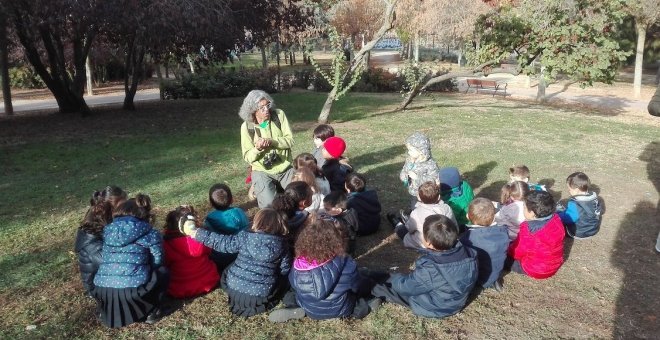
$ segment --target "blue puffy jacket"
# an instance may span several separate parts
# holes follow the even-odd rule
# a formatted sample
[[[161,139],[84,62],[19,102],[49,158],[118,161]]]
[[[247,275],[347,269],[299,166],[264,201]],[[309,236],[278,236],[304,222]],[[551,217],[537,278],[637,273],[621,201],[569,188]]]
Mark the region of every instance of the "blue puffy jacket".
[[[497,225],[484,227],[468,225],[468,229],[461,237],[461,241],[464,245],[473,249],[477,252],[479,274],[477,284],[487,288],[492,286],[498,278],[504,266],[510,241],[508,234],[508,228],[505,226]]]
[[[378,230],[380,223],[381,204],[380,203],[376,191],[372,190],[367,190],[360,192],[353,192],[348,195],[347,204],[347,209],[353,209],[357,212],[358,220],[358,227],[357,234],[361,236],[372,234]]]
[[[357,270],[357,266],[354,260],[349,256],[336,256],[331,260],[319,265],[310,264],[300,258],[295,261],[293,270],[289,273],[289,280],[296,293],[296,303],[305,310],[307,316],[313,319],[329,319],[350,316],[353,312],[357,294],[365,289],[368,294],[369,289]]]
[[[289,253],[287,238],[281,236],[247,230],[242,231],[235,235],[224,235],[207,231],[203,229],[198,229],[195,236],[196,240],[217,251],[225,253],[237,253],[238,255],[234,263],[227,268],[225,280],[229,288],[241,293],[254,296],[267,297],[276,288],[280,278],[288,275],[291,263],[291,257]]]
[[[441,318],[457,313],[465,306],[468,297],[476,282],[478,274],[476,252],[462,245],[460,241],[450,250],[442,252],[425,249],[421,251],[424,255],[415,262],[415,270],[409,274],[397,274],[392,276],[390,280],[393,290],[407,298],[410,306],[414,314],[427,317]]]
[[[115,217],[112,222],[104,228],[103,239],[102,262],[94,279],[94,284],[101,287],[120,288],[138,287],[148,281],[151,277],[152,269],[161,265],[163,251],[161,234],[152,228],[151,224],[131,216]]]

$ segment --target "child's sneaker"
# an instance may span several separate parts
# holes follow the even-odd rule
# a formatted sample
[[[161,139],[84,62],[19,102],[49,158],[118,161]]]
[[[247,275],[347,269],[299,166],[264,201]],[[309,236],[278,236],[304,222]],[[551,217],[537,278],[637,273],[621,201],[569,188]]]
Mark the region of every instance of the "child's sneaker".
[[[405,209],[401,209],[399,213],[400,215],[401,221],[402,219],[403,224],[406,224],[409,218],[410,213],[409,209],[407,212]]]
[[[301,319],[305,317],[305,313],[303,309],[299,307],[292,308],[283,308],[275,310],[269,314],[268,320],[272,322],[279,323],[286,322],[293,319]]]
[[[398,216],[395,215],[397,214],[390,212],[389,211],[386,215],[386,217],[389,222],[392,226],[392,227],[396,229],[397,225],[402,224],[402,222]]]

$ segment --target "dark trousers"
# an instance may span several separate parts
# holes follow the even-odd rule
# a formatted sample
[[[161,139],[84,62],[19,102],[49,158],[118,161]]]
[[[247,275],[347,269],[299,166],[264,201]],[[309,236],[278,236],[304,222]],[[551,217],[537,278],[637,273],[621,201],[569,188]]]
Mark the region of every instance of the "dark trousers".
[[[395,303],[410,308],[409,298],[400,294],[393,289],[391,283],[391,278],[389,273],[385,272],[371,272],[367,275],[376,282],[375,286],[372,289],[371,294],[376,297],[384,300],[391,303]]]
[[[361,319],[365,317],[370,313],[370,308],[368,302],[365,298],[357,298],[355,304],[353,311],[349,318],[357,319]],[[292,288],[283,296],[282,302],[286,308],[293,308],[300,307],[297,303],[295,296],[295,292]]]
[[[505,270],[525,275],[527,275],[523,269],[519,261],[515,260],[511,257],[507,257],[504,264],[504,270]]]

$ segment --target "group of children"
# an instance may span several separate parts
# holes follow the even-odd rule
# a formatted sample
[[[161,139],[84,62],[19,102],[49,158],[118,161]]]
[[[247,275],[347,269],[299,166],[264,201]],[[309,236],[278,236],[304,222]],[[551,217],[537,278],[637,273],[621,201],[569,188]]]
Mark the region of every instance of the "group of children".
[[[362,318],[386,301],[408,306],[415,314],[430,317],[444,317],[460,311],[475,286],[497,287],[503,269],[518,272],[537,278],[551,277],[561,266],[564,233],[575,238],[591,237],[598,231],[600,210],[596,196],[589,191],[589,179],[582,173],[572,174],[567,181],[572,196],[563,212],[556,214],[553,196],[542,190],[532,190],[524,181],[513,181],[502,188],[501,206],[483,198],[474,199],[472,189],[455,168],[438,168],[431,155],[429,138],[418,132],[407,139],[408,157],[399,176],[411,195],[412,213],[387,214],[405,245],[423,251],[410,274],[390,274],[360,270],[352,257],[357,237],[374,233],[379,229],[381,208],[376,191],[368,190],[365,176],[355,171],[343,156],[346,144],[329,125],[320,125],[314,131],[315,150],[297,156],[293,164],[296,171],[293,181],[277,194],[271,205],[258,211],[251,223],[243,210],[233,206],[232,192],[226,184],[214,184],[209,191],[209,203],[213,208],[202,221],[192,206],[180,206],[167,213],[162,234],[154,229],[150,197],[141,194],[129,199],[123,190],[112,186],[94,193],[87,213],[78,231],[76,245],[83,285],[88,295],[96,300],[98,318],[109,327],[120,327],[136,322],[156,323],[166,312],[163,307],[163,297],[186,298],[208,293],[218,286],[226,292],[232,314],[247,317],[270,311],[269,319],[276,323],[307,316],[313,319]],[[272,310],[281,301],[284,307]]]

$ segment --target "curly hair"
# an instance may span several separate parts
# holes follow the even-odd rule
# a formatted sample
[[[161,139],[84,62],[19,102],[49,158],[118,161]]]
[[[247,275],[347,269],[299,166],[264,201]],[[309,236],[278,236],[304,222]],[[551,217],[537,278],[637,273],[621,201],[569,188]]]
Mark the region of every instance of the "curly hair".
[[[319,262],[324,262],[336,256],[340,256],[346,254],[347,236],[341,225],[336,219],[326,216],[323,217],[313,213],[310,217],[311,222],[304,227],[299,233],[295,241],[295,253],[296,257],[302,257],[307,260]]]
[[[90,207],[86,213],[79,228],[90,234],[98,235],[102,234],[104,227],[111,222],[113,210],[122,202],[126,200],[127,193],[117,186],[107,186],[103,191],[95,191],[90,199]]]
[[[248,93],[243,102],[239,110],[239,117],[245,121],[255,123],[254,113],[259,109],[259,103],[263,98],[270,102],[270,109],[271,113],[276,111],[275,103],[272,97],[267,93],[261,90],[253,90]]]

